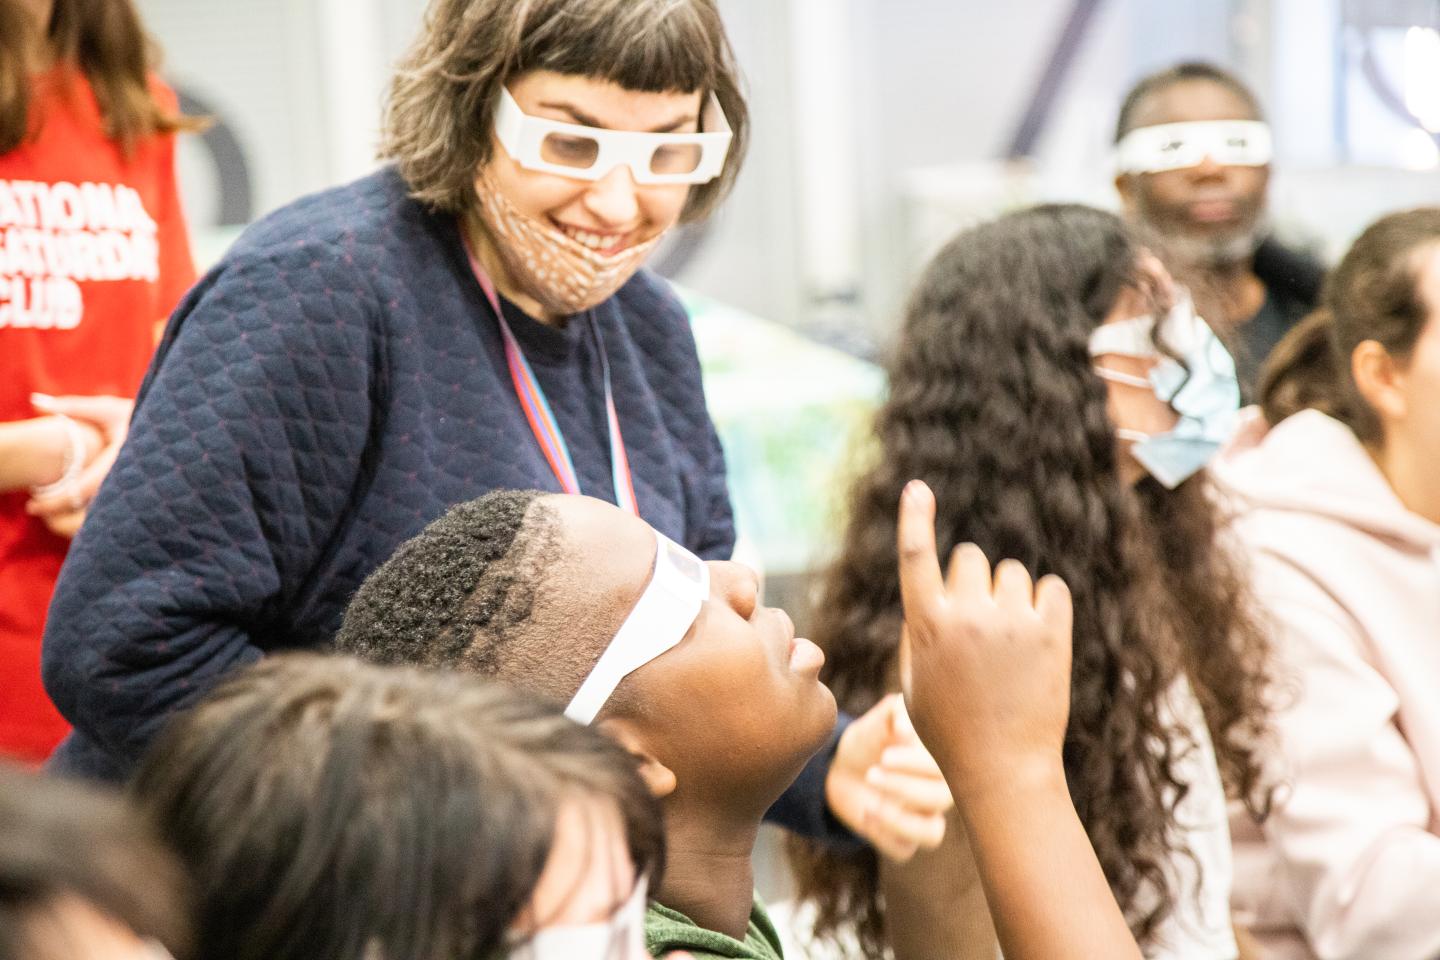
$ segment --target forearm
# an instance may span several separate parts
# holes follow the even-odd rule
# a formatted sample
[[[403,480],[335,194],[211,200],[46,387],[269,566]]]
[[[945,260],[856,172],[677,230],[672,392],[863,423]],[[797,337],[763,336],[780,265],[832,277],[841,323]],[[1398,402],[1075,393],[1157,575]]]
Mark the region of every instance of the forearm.
[[[996,960],[997,940],[985,893],[964,826],[957,813],[951,812],[944,842],[935,850],[921,851],[907,864],[880,859],[880,883],[887,914],[887,934],[896,960],[930,960],[941,955],[949,960]]]
[[[57,481],[64,472],[71,449],[71,441],[61,417],[48,416],[0,424],[0,492],[7,492],[41,486]]]
[[[1137,960],[1142,956],[1110,889],[1069,796],[1060,762],[1023,773],[1011,766],[983,789],[961,793],[961,778],[947,775],[967,828],[1003,953],[1008,960]]]

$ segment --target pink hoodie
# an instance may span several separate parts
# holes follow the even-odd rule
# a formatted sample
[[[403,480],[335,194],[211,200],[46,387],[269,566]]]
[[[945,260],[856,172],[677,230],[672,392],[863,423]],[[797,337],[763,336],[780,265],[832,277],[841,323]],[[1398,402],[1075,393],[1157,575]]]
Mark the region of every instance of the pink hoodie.
[[[1212,469],[1221,489],[1234,498],[1237,536],[1250,557],[1257,599],[1274,624],[1279,672],[1286,682],[1277,723],[1281,750],[1278,769],[1288,783],[1262,833],[1247,821],[1234,824],[1236,871],[1232,902],[1237,923],[1251,927],[1271,958],[1318,956],[1325,960],[1430,960],[1440,955],[1440,527],[1407,510],[1349,428],[1317,411],[1306,411],[1282,422],[1255,448],[1231,454]]]

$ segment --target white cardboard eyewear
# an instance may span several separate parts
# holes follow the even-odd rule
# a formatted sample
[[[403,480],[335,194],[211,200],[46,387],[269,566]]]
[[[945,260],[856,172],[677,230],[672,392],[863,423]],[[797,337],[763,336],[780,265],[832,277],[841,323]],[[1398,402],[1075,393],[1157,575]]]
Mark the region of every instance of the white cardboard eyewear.
[[[1134,129],[1121,140],[1116,149],[1116,162],[1119,173],[1154,173],[1199,166],[1208,155],[1219,165],[1247,166],[1264,166],[1273,159],[1273,140],[1269,125],[1259,121],[1224,120],[1164,124]]]
[[[679,644],[693,624],[710,592],[708,566],[691,552],[656,531],[656,554],[653,574],[645,590],[565,710],[565,716],[578,723],[589,726],[625,677]]]
[[[711,93],[703,117],[704,133],[657,133],[611,130],[552,120],[525,114],[505,87],[501,86],[495,109],[495,133],[508,154],[525,168],[585,180],[600,180],[619,165],[628,165],[638,184],[698,184],[710,181],[722,173],[733,134],[716,97]]]

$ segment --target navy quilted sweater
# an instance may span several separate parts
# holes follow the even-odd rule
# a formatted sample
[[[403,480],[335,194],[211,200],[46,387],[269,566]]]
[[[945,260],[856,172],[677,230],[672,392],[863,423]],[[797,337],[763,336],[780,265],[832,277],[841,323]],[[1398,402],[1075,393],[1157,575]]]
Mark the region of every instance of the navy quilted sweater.
[[[388,171],[300,201],[255,224],[177,308],[141,392],[130,436],[70,552],[55,593],[44,643],[46,689],[76,730],[52,760],[63,771],[110,778],[123,775],[169,713],[202,695],[225,673],[270,651],[327,644],[361,579],[450,505],[498,488],[559,489],[517,404],[491,310],[469,268],[453,217],[433,215],[409,199],[398,175]],[[706,409],[688,316],[664,282],[643,270],[595,312],[604,337],[639,507],[649,523],[707,558],[729,558],[734,537],[722,452]],[[506,314],[555,410],[586,493],[614,501],[599,359],[584,323],[548,328],[509,306]]]

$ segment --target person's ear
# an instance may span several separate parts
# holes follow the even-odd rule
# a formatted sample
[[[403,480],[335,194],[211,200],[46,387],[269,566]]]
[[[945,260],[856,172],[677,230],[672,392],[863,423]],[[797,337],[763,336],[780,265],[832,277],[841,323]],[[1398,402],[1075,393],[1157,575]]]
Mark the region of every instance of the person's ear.
[[[1124,213],[1127,219],[1132,219],[1136,216],[1138,181],[1138,177],[1132,174],[1118,173],[1114,181],[1115,187],[1120,197]]]
[[[1383,422],[1403,419],[1409,411],[1405,388],[1405,367],[1376,340],[1366,340],[1356,346],[1351,357],[1352,375],[1361,396]]]
[[[676,774],[657,757],[640,732],[631,722],[623,718],[607,718],[600,721],[597,726],[603,733],[619,743],[635,760],[639,774],[652,795],[661,799],[673,793],[677,784]]]

